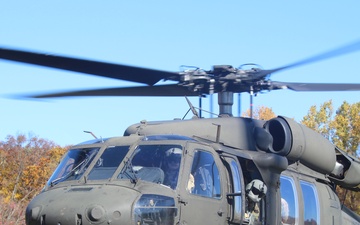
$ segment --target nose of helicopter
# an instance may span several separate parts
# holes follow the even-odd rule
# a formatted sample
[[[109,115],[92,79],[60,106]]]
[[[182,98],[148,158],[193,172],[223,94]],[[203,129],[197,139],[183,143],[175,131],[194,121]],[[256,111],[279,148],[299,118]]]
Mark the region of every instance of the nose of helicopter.
[[[26,225],[65,225],[110,224],[132,224],[131,213],[132,206],[135,200],[140,194],[139,192],[125,187],[106,185],[100,185],[102,186],[70,187],[58,188],[44,192],[37,196],[28,206],[26,210]]]

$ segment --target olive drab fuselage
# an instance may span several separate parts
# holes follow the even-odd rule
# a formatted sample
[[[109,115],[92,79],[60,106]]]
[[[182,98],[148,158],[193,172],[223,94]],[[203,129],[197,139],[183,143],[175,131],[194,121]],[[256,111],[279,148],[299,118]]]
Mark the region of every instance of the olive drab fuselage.
[[[127,225],[194,224],[341,224],[348,222],[359,225],[359,218],[341,205],[334,188],[336,184],[351,186],[358,185],[351,182],[341,171],[340,162],[345,163],[346,172],[352,174],[357,172],[358,166],[355,162],[346,164],[348,157],[314,132],[285,117],[280,117],[267,121],[228,117],[227,118],[206,119],[135,124],[125,131],[124,136],[105,139],[96,139],[73,146],[64,157],[48,181],[43,191],[31,201],[26,210],[26,225],[111,224]],[[316,163],[319,157],[327,162]]]

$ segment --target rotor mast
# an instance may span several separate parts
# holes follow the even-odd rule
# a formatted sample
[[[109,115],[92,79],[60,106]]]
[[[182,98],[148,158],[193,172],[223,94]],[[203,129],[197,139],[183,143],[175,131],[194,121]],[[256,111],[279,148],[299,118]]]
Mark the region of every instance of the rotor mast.
[[[224,91],[226,92],[220,92],[219,91],[218,96],[219,114],[221,115],[225,115],[232,116],[233,97],[233,92],[229,91]]]

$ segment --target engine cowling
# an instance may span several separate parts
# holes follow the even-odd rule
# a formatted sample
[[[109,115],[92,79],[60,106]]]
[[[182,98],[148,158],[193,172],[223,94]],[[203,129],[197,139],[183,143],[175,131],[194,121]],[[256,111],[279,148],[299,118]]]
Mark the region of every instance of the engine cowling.
[[[339,149],[336,149],[336,151],[337,161],[336,166],[332,174],[330,174],[329,179],[333,181],[335,183],[341,186],[346,188],[350,188],[355,187],[360,184],[360,163],[359,159],[356,158]]]
[[[318,133],[305,126],[300,124],[289,118],[281,116],[270,120],[264,125],[265,130],[270,133],[273,138],[273,142],[269,146],[269,151],[273,153],[285,156],[291,161],[299,161],[303,164],[316,171],[325,174],[330,174],[334,169],[336,161],[335,146],[328,140]]]

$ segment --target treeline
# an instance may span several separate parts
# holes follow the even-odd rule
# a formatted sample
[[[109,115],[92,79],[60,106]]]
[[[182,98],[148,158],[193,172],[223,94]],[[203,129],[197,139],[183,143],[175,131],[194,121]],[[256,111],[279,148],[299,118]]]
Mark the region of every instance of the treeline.
[[[26,206],[33,197],[40,192],[49,177],[59,162],[64,153],[67,151],[68,147],[61,147],[53,142],[33,136],[20,134],[16,136],[8,135],[4,141],[0,141],[0,225],[25,224],[24,217]],[[319,107],[313,105],[309,110],[307,115],[303,117],[301,123],[317,131],[339,147],[352,155],[359,156],[360,130],[360,102],[352,104],[345,102],[336,110],[334,111],[332,101],[327,101]],[[340,199],[347,207],[360,214],[360,193],[345,190],[337,188]],[[272,109],[264,106],[255,109],[254,117],[261,119],[270,119],[276,116]],[[247,111],[243,116],[250,115]]]
[[[335,111],[331,100],[322,104],[320,107],[312,106],[307,114],[301,122],[305,125],[315,130],[320,133],[341,149],[353,156],[359,158],[360,152],[360,102],[352,104],[345,102],[337,109]],[[337,192],[339,197],[343,204],[358,214],[360,214],[360,192],[351,191],[337,187]]]
[[[20,135],[14,136],[10,135],[6,137],[5,141],[0,141],[0,225],[25,224],[25,218],[24,218],[26,206],[33,197],[40,192],[49,177],[66,151],[68,147],[61,147],[50,141],[36,137],[31,137],[21,134]]]

